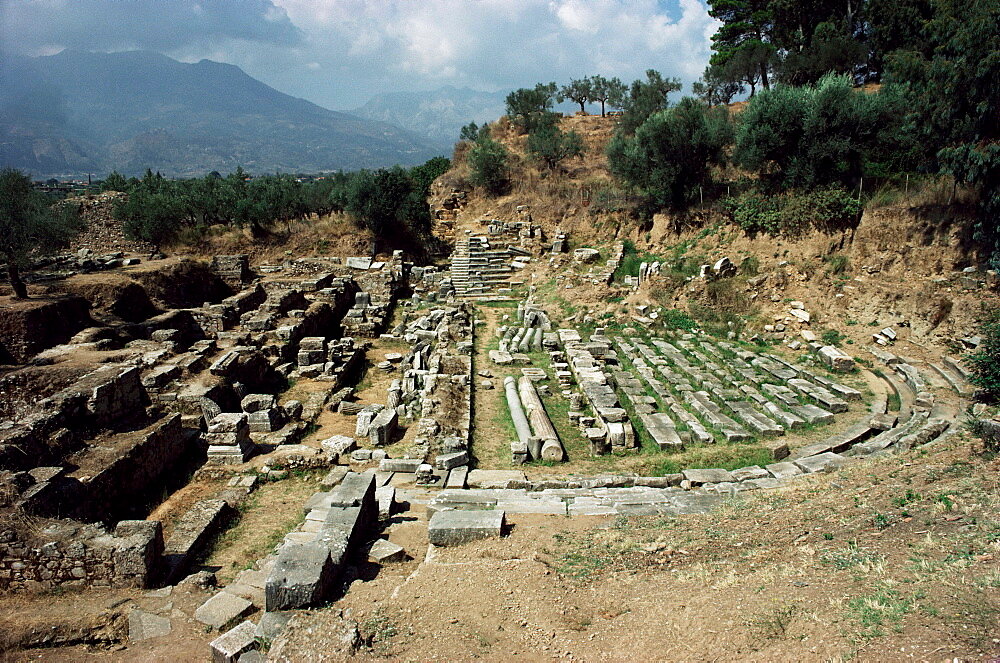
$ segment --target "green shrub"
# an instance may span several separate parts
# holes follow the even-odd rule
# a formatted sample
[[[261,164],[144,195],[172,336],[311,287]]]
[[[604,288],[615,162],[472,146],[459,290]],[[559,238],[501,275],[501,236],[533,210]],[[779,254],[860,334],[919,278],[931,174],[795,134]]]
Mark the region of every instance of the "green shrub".
[[[697,326],[695,321],[686,313],[677,309],[668,309],[660,313],[660,318],[663,322],[666,328],[670,329],[683,330],[689,331]]]
[[[838,346],[844,338],[843,334],[836,330],[828,329],[823,331],[820,338],[824,345],[829,345]]]
[[[491,195],[501,195],[508,190],[510,182],[510,172],[509,167],[510,155],[503,145],[487,136],[479,139],[469,151],[467,159],[472,171],[470,178],[472,184],[483,188]]]
[[[864,206],[849,192],[837,186],[809,191],[796,191],[776,196],[768,196],[754,189],[723,201],[723,206],[735,223],[749,233],[761,232],[771,235],[798,235],[812,227],[829,228],[841,228],[856,224]]]
[[[845,255],[836,254],[835,255],[827,256],[825,261],[828,263],[831,274],[838,275],[843,273],[849,268],[849,259]]]
[[[969,379],[972,384],[980,388],[993,399],[1000,397],[1000,310],[992,309],[987,312],[979,327],[979,334],[983,340],[976,351],[965,355],[965,362],[970,368],[971,373]]]

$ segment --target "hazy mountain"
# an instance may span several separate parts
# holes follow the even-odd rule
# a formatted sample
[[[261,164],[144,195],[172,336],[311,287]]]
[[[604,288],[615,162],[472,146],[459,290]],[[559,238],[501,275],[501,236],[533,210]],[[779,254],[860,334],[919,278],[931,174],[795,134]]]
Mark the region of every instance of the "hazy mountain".
[[[205,60],[190,65],[151,52],[95,53],[67,50],[53,56],[33,58],[0,56],[0,165],[28,169],[35,177],[92,173],[103,175],[113,169],[132,174],[151,168],[167,175],[198,175],[214,170],[226,173],[240,165],[252,172],[301,172],[417,164],[446,151],[426,138],[396,126],[330,110],[280,92],[249,76],[236,66]]]
[[[376,95],[363,106],[348,112],[354,115],[374,120],[392,123],[450,147],[458,140],[461,127],[473,121],[480,124],[497,120],[505,111],[505,99],[507,92],[491,93],[447,86],[428,92],[394,92]]]

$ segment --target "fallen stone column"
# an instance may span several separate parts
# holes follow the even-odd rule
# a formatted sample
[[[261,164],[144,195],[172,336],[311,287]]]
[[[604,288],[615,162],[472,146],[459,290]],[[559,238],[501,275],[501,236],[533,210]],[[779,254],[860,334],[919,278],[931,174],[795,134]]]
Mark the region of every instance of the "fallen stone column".
[[[536,438],[533,445],[529,423],[523,409],[513,377],[508,376],[504,380],[505,393],[508,406],[517,435],[517,440],[511,442],[512,462],[517,463],[523,463],[527,461],[529,456],[529,451],[537,451],[539,455],[531,455],[537,459],[540,455],[540,444]],[[537,447],[532,450],[532,446]]]
[[[556,431],[549,418],[539,397],[532,381],[527,376],[522,376],[518,383],[518,391],[527,413],[536,437],[542,440],[540,456],[543,460],[562,461],[565,457],[565,453]]]

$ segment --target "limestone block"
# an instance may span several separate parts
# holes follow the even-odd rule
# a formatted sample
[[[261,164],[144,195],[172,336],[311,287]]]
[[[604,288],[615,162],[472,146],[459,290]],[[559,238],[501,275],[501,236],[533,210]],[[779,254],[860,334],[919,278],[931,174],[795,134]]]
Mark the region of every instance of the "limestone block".
[[[501,510],[468,511],[454,510],[447,510],[434,513],[428,525],[428,538],[431,545],[450,546],[480,539],[498,537],[502,535],[505,524],[505,512]]]
[[[381,412],[372,420],[368,430],[370,442],[374,445],[379,446],[383,446],[391,443],[396,431],[398,420],[398,416],[395,410],[387,409]]]
[[[816,352],[820,360],[832,370],[840,372],[847,372],[853,370],[855,366],[853,358],[834,346],[823,346]]]
[[[275,396],[268,394],[251,394],[242,399],[241,404],[241,409],[247,413],[252,413],[273,408],[275,404]]]
[[[407,553],[403,547],[384,539],[379,539],[372,544],[368,552],[368,560],[373,563],[382,564],[401,562],[407,560]]]
[[[250,432],[261,433],[273,432],[280,429],[283,425],[283,409],[274,407],[269,409],[253,412],[248,415],[248,423]]]
[[[335,577],[336,569],[329,549],[319,543],[312,542],[304,544],[286,544],[280,548],[278,557],[268,576],[265,587],[265,607],[267,611],[283,610],[306,607],[316,605],[323,601]]]
[[[128,637],[131,642],[138,642],[157,637],[161,637],[169,634],[172,629],[170,619],[140,610],[134,610],[129,613],[128,622]]]
[[[386,458],[381,461],[379,465],[379,472],[386,472],[415,473],[419,467],[423,463],[422,459],[394,459]]]
[[[469,464],[469,455],[467,451],[460,451],[446,454],[439,454],[435,460],[435,465],[438,470],[449,470],[455,467]]]
[[[251,621],[245,621],[211,642],[212,658],[212,663],[233,663],[244,660],[246,654],[257,648],[256,635],[256,627]]]
[[[342,435],[335,435],[320,442],[321,448],[325,451],[328,457],[336,459],[345,454],[352,452],[357,447],[355,438]]]
[[[712,468],[713,469],[689,469],[682,472],[684,479],[690,482],[692,486],[710,483],[714,483],[731,482],[735,480],[732,475],[728,470]]]
[[[807,473],[818,472],[830,472],[844,465],[849,461],[845,457],[833,452],[826,452],[794,460],[794,464]]]
[[[221,629],[233,622],[246,616],[253,608],[252,602],[224,591],[216,594],[195,610],[194,618],[202,623],[217,629]]]

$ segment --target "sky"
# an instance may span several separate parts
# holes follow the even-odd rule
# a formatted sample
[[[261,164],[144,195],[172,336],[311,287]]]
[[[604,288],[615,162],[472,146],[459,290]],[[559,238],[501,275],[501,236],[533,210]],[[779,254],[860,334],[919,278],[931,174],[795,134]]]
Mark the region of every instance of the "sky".
[[[50,55],[67,48],[97,51],[152,50],[189,63],[207,59],[233,64],[276,89],[338,111],[362,106],[372,95],[394,91],[426,91],[449,85],[491,92],[504,91],[550,81],[561,84],[586,75],[616,76],[629,83],[651,68],[684,81],[686,92],[705,68],[716,23],[700,0],[0,0],[0,51],[31,55]]]

